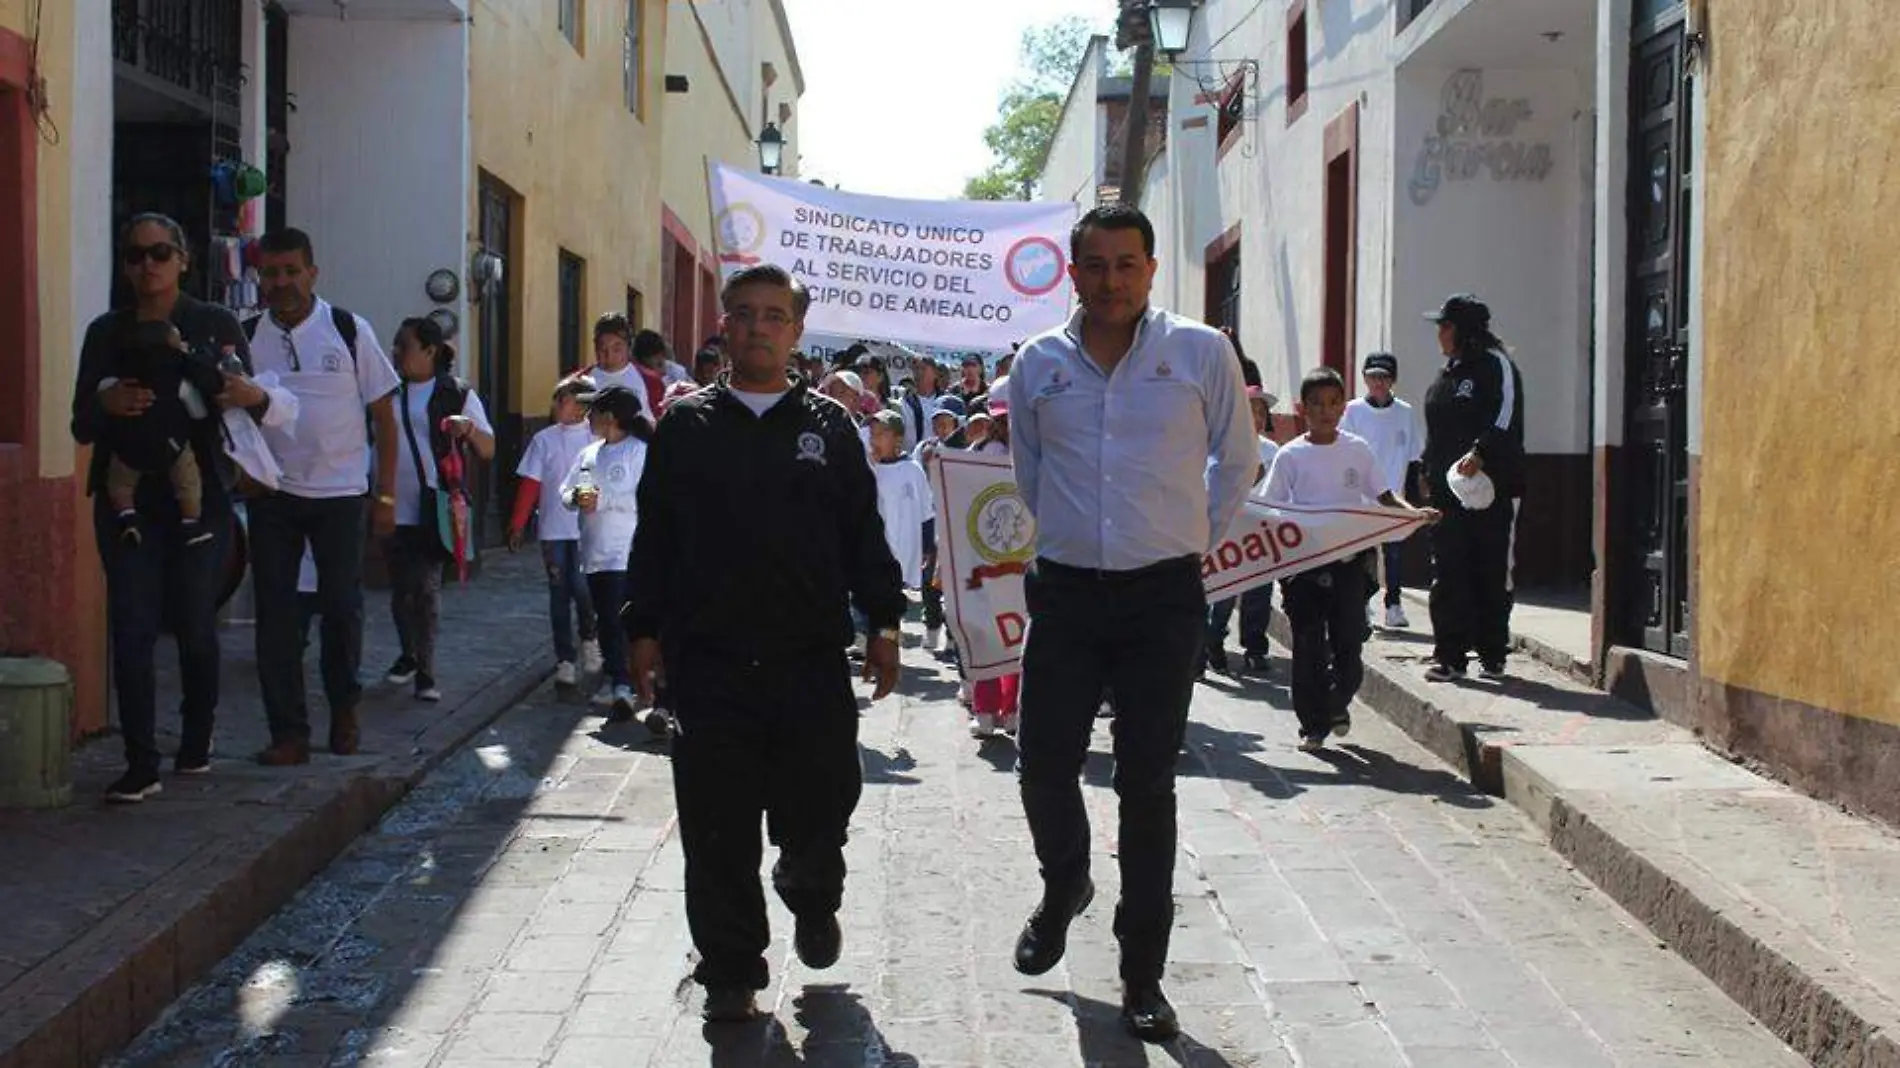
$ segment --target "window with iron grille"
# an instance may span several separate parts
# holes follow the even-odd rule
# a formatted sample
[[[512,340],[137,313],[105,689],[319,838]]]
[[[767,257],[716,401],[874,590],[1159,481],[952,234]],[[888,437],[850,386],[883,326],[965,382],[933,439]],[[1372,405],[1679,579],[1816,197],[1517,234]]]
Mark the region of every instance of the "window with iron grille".
[[[581,50],[583,45],[582,25],[583,17],[583,0],[557,0],[557,24],[560,32],[577,51]]]
[[[1217,133],[1216,144],[1223,150],[1230,146],[1231,140],[1238,137],[1245,117],[1245,91],[1246,71],[1244,69],[1235,74],[1220,96],[1217,120]]]
[[[582,366],[583,343],[583,304],[585,260],[563,249],[559,253],[557,289],[558,297],[558,350],[562,371],[572,371]]]
[[[1398,5],[1398,29],[1402,30],[1421,15],[1433,4],[1435,0],[1402,0]]]
[[[626,20],[623,44],[623,93],[627,109],[637,117],[644,117],[642,108],[643,58],[642,49],[644,13],[644,0],[627,0]]]

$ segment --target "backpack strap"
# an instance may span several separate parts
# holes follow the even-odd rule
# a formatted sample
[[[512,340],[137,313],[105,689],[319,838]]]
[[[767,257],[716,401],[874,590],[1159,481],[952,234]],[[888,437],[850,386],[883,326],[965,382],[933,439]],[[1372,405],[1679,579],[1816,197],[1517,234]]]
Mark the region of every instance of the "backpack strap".
[[[353,364],[357,356],[357,340],[358,334],[356,320],[352,313],[333,305],[330,310],[333,326],[344,342],[351,355]],[[241,321],[241,329],[247,342],[254,342],[259,325],[266,315],[260,314]]]

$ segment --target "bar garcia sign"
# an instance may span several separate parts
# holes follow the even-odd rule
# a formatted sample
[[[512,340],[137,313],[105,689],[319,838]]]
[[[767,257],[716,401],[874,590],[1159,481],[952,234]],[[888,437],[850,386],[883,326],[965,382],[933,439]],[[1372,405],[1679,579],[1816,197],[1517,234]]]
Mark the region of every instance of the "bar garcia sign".
[[[1471,181],[1485,175],[1498,182],[1544,182],[1554,167],[1551,144],[1522,139],[1518,127],[1534,118],[1528,98],[1485,98],[1484,74],[1481,70],[1467,69],[1451,74],[1441,92],[1441,109],[1433,134],[1426,137],[1417,157],[1408,189],[1412,202],[1422,207],[1431,201],[1446,181]]]
[[[940,452],[932,458],[929,472],[940,516],[938,575],[950,624],[961,652],[964,672],[975,681],[1018,672],[1022,645],[1029,624],[1022,581],[1034,556],[1035,522],[1015,484],[1010,460],[994,454]],[[1202,578],[1210,601],[1217,601],[1411,535],[1422,523],[1412,513],[1375,506],[1326,508],[1274,507],[1250,498],[1219,545],[1203,559]]]
[[[1075,204],[907,200],[846,193],[791,179],[767,177],[714,164],[709,175],[719,259],[724,276],[766,261],[784,267],[810,288],[812,300],[806,329],[819,334],[901,341],[954,348],[1000,349],[1063,323],[1070,303],[1066,241],[1078,214]]]

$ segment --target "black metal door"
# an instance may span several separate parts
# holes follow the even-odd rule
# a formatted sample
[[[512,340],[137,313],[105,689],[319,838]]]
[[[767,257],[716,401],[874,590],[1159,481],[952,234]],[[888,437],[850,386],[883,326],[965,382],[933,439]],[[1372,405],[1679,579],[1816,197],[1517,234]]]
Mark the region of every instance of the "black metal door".
[[[1687,79],[1680,6],[1650,2],[1645,7],[1662,9],[1640,23],[1633,56],[1631,105],[1630,286],[1626,390],[1630,522],[1623,534],[1630,558],[1625,637],[1652,651],[1682,658],[1689,654],[1687,390],[1689,350],[1689,218],[1693,177],[1689,144],[1692,100]]]
[[[508,255],[513,247],[513,195],[507,188],[484,176],[480,181],[478,230],[480,250],[499,258],[502,270],[474,296],[479,302],[479,392],[489,409],[496,434],[496,456],[476,488],[477,544],[484,548],[497,547],[505,541],[515,482],[513,474],[521,454],[522,427],[512,396],[515,371],[510,350],[512,289],[520,284]]]

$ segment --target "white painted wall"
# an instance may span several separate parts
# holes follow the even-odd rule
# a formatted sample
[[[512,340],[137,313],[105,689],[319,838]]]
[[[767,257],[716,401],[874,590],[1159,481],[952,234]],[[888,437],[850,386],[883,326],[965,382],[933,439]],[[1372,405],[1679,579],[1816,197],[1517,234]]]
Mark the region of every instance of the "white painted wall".
[[[1593,314],[1595,318],[1592,421],[1597,446],[1621,446],[1624,438],[1624,409],[1627,284],[1629,130],[1628,93],[1632,25],[1631,0],[1599,0],[1597,8],[1596,116]],[[1699,432],[1699,414],[1692,425]]]
[[[467,27],[459,23],[354,20],[296,17],[289,26],[289,87],[298,104],[289,121],[288,223],[311,233],[321,274],[320,294],[370,320],[386,347],[402,317],[426,314],[435,307],[422,289],[429,272],[444,266],[464,275],[468,257],[470,164]],[[469,318],[465,302],[453,307],[466,329]]]
[[[1237,0],[1209,0],[1196,16],[1187,63],[1177,64],[1170,89],[1170,149],[1173,192],[1170,251],[1174,260],[1163,299],[1194,318],[1205,314],[1205,258],[1208,246],[1236,224],[1241,225],[1241,344],[1261,369],[1265,388],[1285,399],[1304,372],[1319,363],[1323,293],[1324,132],[1328,123],[1356,102],[1360,107],[1358,346],[1367,351],[1386,336],[1391,156],[1391,5],[1385,0],[1329,0],[1309,6],[1309,92],[1306,113],[1287,125],[1284,4]],[[1195,99],[1203,93],[1213,94],[1250,59],[1258,65],[1239,139],[1224,156],[1219,155],[1215,106]],[[1183,124],[1199,117],[1206,124],[1191,129]]]
[[[1067,99],[1065,108],[1039,181],[1038,199],[1052,201],[1071,200],[1087,210],[1095,206],[1096,191],[1101,179],[1105,132],[1098,99],[1100,81],[1106,74],[1106,37],[1092,40]]]
[[[1486,167],[1465,181],[1445,176],[1429,197],[1414,179],[1426,138],[1437,134],[1444,88],[1454,70],[1406,68],[1398,74],[1397,153],[1401,166],[1391,190],[1394,207],[1392,300],[1393,346],[1401,361],[1401,394],[1419,398],[1439,363],[1432,327],[1418,318],[1452,292],[1477,292],[1492,307],[1495,331],[1505,339],[1524,377],[1526,446],[1529,453],[1584,453],[1589,446],[1589,331],[1586,291],[1591,247],[1588,228],[1591,201],[1590,106],[1575,75],[1566,70],[1483,71],[1484,100],[1527,104],[1531,114],[1502,137],[1458,138],[1494,148],[1505,143],[1550,153],[1550,167],[1542,179],[1503,180]]]

